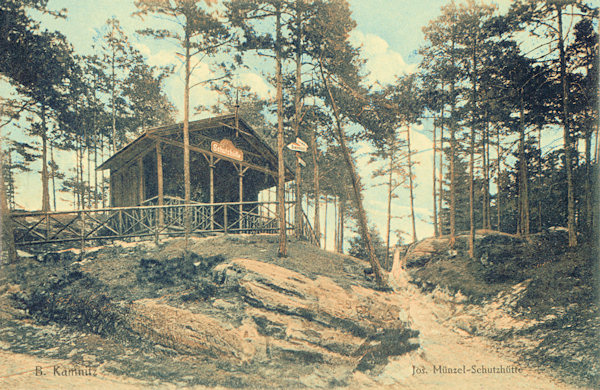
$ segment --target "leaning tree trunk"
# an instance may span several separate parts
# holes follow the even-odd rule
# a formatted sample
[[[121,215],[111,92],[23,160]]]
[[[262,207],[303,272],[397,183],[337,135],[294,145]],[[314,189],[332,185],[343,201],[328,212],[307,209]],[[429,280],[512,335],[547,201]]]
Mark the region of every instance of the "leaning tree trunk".
[[[366,213],[363,205],[362,190],[359,176],[356,169],[354,162],[347,145],[346,137],[342,128],[337,105],[333,97],[329,83],[323,72],[322,63],[321,66],[321,74],[326,87],[333,111],[336,124],[335,130],[342,152],[345,163],[350,175],[355,203],[358,209],[359,231],[366,245],[370,263],[374,273],[377,284],[383,287],[387,286],[387,281],[383,270],[376,256],[371,237],[368,228]]]

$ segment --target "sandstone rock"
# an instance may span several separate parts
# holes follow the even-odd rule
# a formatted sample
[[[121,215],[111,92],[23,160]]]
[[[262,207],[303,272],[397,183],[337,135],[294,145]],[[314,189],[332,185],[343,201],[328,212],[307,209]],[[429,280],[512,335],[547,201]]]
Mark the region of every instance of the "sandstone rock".
[[[192,353],[204,353],[221,358],[242,362],[250,360],[254,356],[256,349],[252,344],[245,341],[236,330],[228,330],[215,319],[203,314],[198,314],[185,310],[158,303],[154,300],[144,299],[131,303],[130,308],[132,315],[128,324],[132,330],[149,339],[171,348]]]

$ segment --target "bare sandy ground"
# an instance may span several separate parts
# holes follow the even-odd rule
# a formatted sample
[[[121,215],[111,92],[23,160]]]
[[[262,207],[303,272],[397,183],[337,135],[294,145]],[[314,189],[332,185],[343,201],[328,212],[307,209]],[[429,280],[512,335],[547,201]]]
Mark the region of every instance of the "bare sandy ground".
[[[419,341],[421,348],[401,357],[392,358],[381,375],[373,378],[363,374],[356,373],[350,388],[355,389],[371,388],[376,389],[577,389],[582,388],[563,383],[545,373],[534,370],[519,364],[516,356],[491,341],[471,335],[450,325],[449,320],[452,316],[452,307],[434,301],[430,295],[426,295],[407,283],[404,273],[398,272],[395,276],[398,303],[405,311],[406,319],[412,328],[420,331]],[[481,371],[482,367],[490,369],[502,367],[507,371],[521,370],[520,372],[496,373],[481,373],[473,372],[473,368]]]
[[[576,389],[577,387],[566,385],[545,374],[520,366],[514,356],[488,341],[478,337],[473,337],[447,326],[442,319],[445,308],[409,286],[404,290],[397,293],[398,304],[406,310],[408,323],[421,332],[419,339],[422,348],[401,357],[393,358],[380,375],[374,377],[363,373],[355,373],[349,388],[354,389],[532,389]],[[119,377],[103,372],[101,365],[98,369],[96,376],[56,376],[53,372],[54,366],[74,367],[71,362],[0,351],[0,389],[108,389],[112,390],[131,389],[171,389],[182,388],[174,384],[168,384],[156,382],[145,382],[129,378]],[[487,367],[512,367],[521,369],[521,373],[486,374],[466,373],[434,373],[434,368],[441,365],[448,369],[476,368]],[[42,372],[46,375],[36,375],[36,367],[42,367]],[[205,387],[194,387],[200,389]]]

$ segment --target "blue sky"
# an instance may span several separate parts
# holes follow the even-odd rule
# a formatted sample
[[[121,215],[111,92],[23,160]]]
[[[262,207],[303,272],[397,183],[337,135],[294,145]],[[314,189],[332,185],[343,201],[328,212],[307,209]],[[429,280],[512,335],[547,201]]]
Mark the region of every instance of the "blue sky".
[[[439,15],[441,6],[447,2],[434,0],[409,1],[373,0],[351,0],[350,4],[357,27],[351,36],[353,42],[364,47],[363,53],[367,61],[366,67],[370,74],[368,82],[391,83],[398,74],[414,72],[419,59],[417,53],[423,42],[422,27]],[[50,30],[57,30],[65,34],[78,53],[86,54],[92,52],[93,39],[109,17],[116,16],[136,47],[146,56],[149,63],[155,65],[177,64],[173,46],[150,39],[136,36],[135,30],[149,23],[157,23],[155,19],[141,20],[131,15],[135,10],[132,0],[50,0],[48,6],[52,9],[67,8],[68,18],[63,20],[44,17],[42,26]],[[430,127],[421,125],[412,128],[411,139],[414,150],[423,152],[415,155],[417,231],[420,238],[431,235],[434,230],[430,222],[432,199],[431,191],[432,163],[430,151],[432,147]],[[363,179],[369,187],[365,195],[365,204],[371,220],[384,232],[386,203],[383,187],[372,187],[373,183],[369,176],[375,165],[367,166],[365,154],[369,149],[365,146],[359,150],[362,154],[358,159]],[[23,176],[18,183],[19,189],[17,203],[28,209],[40,209],[41,194],[39,173]],[[238,74],[239,83],[249,85],[254,92],[265,98],[272,97],[273,89],[266,80],[265,70],[270,72],[273,65],[265,64],[264,69],[256,68]],[[399,190],[394,205],[395,213],[405,218],[395,220],[393,228],[410,232],[408,190]],[[176,73],[167,81],[166,91],[178,109],[182,109],[182,76]],[[198,104],[214,104],[219,97],[210,90],[200,88],[191,92],[192,107]],[[212,75],[208,65],[203,65],[195,76],[199,81]],[[74,157],[63,154],[58,157],[62,165],[72,164]],[[70,206],[65,202],[59,202],[59,210]],[[509,1],[501,1],[502,9]]]

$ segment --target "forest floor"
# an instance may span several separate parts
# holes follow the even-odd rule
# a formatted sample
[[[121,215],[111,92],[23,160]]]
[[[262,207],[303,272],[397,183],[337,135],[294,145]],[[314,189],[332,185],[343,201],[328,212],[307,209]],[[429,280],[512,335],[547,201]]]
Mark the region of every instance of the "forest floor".
[[[462,295],[417,287],[412,274],[399,266],[393,271],[395,291],[380,291],[365,272],[369,265],[352,257],[325,252],[291,239],[288,258],[278,258],[275,236],[218,236],[192,240],[189,256],[184,256],[182,240],[169,240],[159,246],[149,242],[123,243],[88,249],[82,257],[75,250],[40,255],[0,269],[0,388],[113,388],[117,389],[158,388],[393,388],[479,388],[494,389],[515,388],[558,389],[582,388],[586,383],[565,377],[571,386],[557,379],[561,374],[549,365],[545,370],[520,356],[509,344],[469,330],[476,316],[465,317],[464,309],[470,305]],[[481,373],[494,368],[521,372]]]

